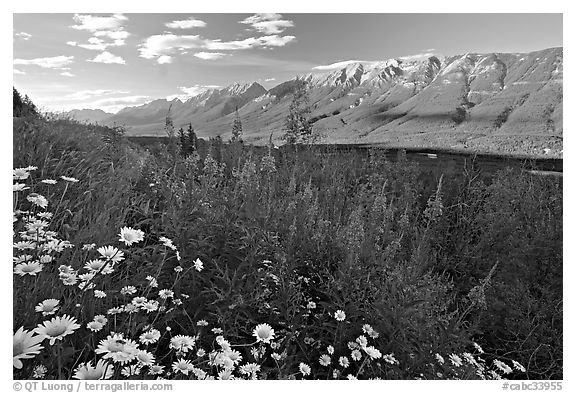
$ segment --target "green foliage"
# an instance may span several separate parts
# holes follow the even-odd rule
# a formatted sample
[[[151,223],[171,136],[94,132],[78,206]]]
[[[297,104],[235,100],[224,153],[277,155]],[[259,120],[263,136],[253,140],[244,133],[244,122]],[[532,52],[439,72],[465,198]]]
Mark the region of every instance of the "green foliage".
[[[243,135],[242,124],[238,113],[238,109],[236,107],[235,116],[235,117],[232,128],[232,136],[230,141],[233,143],[242,141],[242,133]]]
[[[36,107],[29,97],[26,94],[23,98],[18,91],[13,87],[13,117],[38,117],[39,115],[38,111]]]
[[[289,144],[295,144],[301,142],[308,143],[312,137],[312,126],[309,120],[309,118],[311,111],[309,100],[308,90],[306,81],[298,78],[295,83],[292,101],[289,108],[289,112],[285,120],[285,133],[282,138]]]

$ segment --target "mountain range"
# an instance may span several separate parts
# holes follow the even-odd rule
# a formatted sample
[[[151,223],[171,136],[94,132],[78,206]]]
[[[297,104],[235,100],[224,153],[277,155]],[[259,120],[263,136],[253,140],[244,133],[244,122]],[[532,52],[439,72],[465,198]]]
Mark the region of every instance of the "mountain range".
[[[470,53],[447,57],[425,55],[370,62],[342,62],[341,67],[299,76],[308,82],[313,128],[321,143],[373,143],[396,147],[432,148],[492,153],[555,157],[562,157],[563,48],[552,48],[529,53]],[[128,135],[166,135],[163,130],[168,109],[175,126],[179,128],[191,123],[199,137],[211,137],[219,135],[225,140],[230,138],[236,108],[242,121],[245,142],[265,145],[271,135],[276,144],[280,144],[286,117],[296,82],[295,78],[267,90],[258,83],[234,84],[223,89],[210,89],[185,101],[160,99],[139,106],[127,107],[114,114],[107,114],[100,110],[73,110],[69,115],[83,121],[92,121],[107,125],[125,125]]]

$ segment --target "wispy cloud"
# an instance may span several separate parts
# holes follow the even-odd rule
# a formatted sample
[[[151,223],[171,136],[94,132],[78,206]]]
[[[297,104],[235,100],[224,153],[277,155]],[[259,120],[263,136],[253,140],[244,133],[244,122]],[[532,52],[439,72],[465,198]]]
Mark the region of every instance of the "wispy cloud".
[[[370,62],[358,60],[349,60],[345,61],[342,61],[334,63],[327,65],[323,65],[312,67],[313,70],[322,71],[327,71],[341,69],[347,66],[348,65],[356,63],[370,63]]]
[[[22,71],[15,68],[13,68],[13,74],[20,75],[25,75],[26,73]]]
[[[88,15],[75,14],[73,18],[77,24],[69,27],[78,30],[84,30],[94,32],[101,30],[115,30],[121,28],[128,19],[127,17],[121,14],[115,14],[108,17]]]
[[[432,50],[428,50],[421,53],[419,53],[411,55],[406,56],[398,57],[398,59],[406,61],[417,60],[430,57],[435,55],[433,48]]]
[[[70,73],[72,72],[66,71],[59,74],[62,76],[71,77],[75,77],[75,74]]]
[[[162,55],[157,58],[157,62],[160,64],[169,64],[173,62],[173,57],[171,56],[166,55]]]
[[[122,64],[122,65],[126,64],[125,60],[122,57],[114,55],[110,52],[104,51],[91,60],[87,60],[90,62],[98,63],[111,64]]]
[[[14,65],[35,65],[43,68],[56,69],[68,70],[69,68],[67,66],[73,63],[74,56],[57,56],[53,57],[49,57],[29,59],[15,59],[13,62]]]
[[[274,81],[277,79],[275,78],[268,78],[263,81],[267,82]]]
[[[284,31],[286,28],[295,26],[293,22],[289,20],[283,20],[281,14],[271,13],[259,13],[245,19],[239,22],[240,23],[250,25],[251,27],[259,32],[266,34],[278,34]]]
[[[227,56],[227,54],[218,52],[199,52],[194,54],[194,56],[204,60],[216,60],[221,58],[225,56]]]
[[[190,18],[183,20],[178,20],[167,23],[166,24],[165,26],[169,28],[176,29],[188,29],[198,27],[204,27],[207,25],[204,21],[195,19],[191,17]]]
[[[120,90],[100,89],[95,89],[91,90],[82,90],[62,96],[62,100],[75,101],[81,101],[105,95],[111,95],[126,94],[130,92]]]
[[[15,36],[24,40],[29,40],[32,36],[31,34],[24,32],[18,32],[20,33],[16,33]]]
[[[166,33],[158,35],[153,35],[147,38],[139,47],[140,57],[159,60],[160,56],[172,56],[187,49],[226,50],[242,50],[254,48],[262,48],[281,47],[291,42],[296,38],[293,36],[282,36],[274,35],[259,37],[250,37],[243,40],[225,41],[218,39],[205,39],[198,35],[177,35],[170,33]]]

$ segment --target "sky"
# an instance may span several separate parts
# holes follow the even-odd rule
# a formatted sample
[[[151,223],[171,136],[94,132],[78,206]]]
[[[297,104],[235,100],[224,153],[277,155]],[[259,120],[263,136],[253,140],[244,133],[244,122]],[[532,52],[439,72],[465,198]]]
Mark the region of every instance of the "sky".
[[[88,108],[116,112],[126,106],[135,106],[160,98],[183,100],[211,88],[222,88],[236,82],[245,83],[257,82],[268,89],[297,75],[323,71],[333,68],[333,64],[345,61],[375,61],[427,53],[445,56],[469,53],[506,52],[528,52],[563,45],[563,14],[443,14],[341,13],[195,14],[102,14],[14,13],[13,18],[13,84],[21,93],[26,94],[43,110],[54,111]]]

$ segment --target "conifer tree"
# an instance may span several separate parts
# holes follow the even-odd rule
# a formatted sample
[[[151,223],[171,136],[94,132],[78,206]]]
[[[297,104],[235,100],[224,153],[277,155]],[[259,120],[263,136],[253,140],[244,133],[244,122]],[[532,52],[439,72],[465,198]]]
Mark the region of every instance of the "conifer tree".
[[[297,78],[292,102],[289,108],[289,112],[285,120],[285,133],[282,138],[289,144],[295,144],[301,142],[309,142],[312,136],[312,126],[309,120],[309,117],[311,110],[309,103],[308,88],[305,80]]]
[[[242,133],[243,133],[241,120],[240,119],[238,111],[238,109],[236,106],[235,117],[232,129],[232,136],[230,141],[233,143],[236,142],[241,142],[242,140]]]

